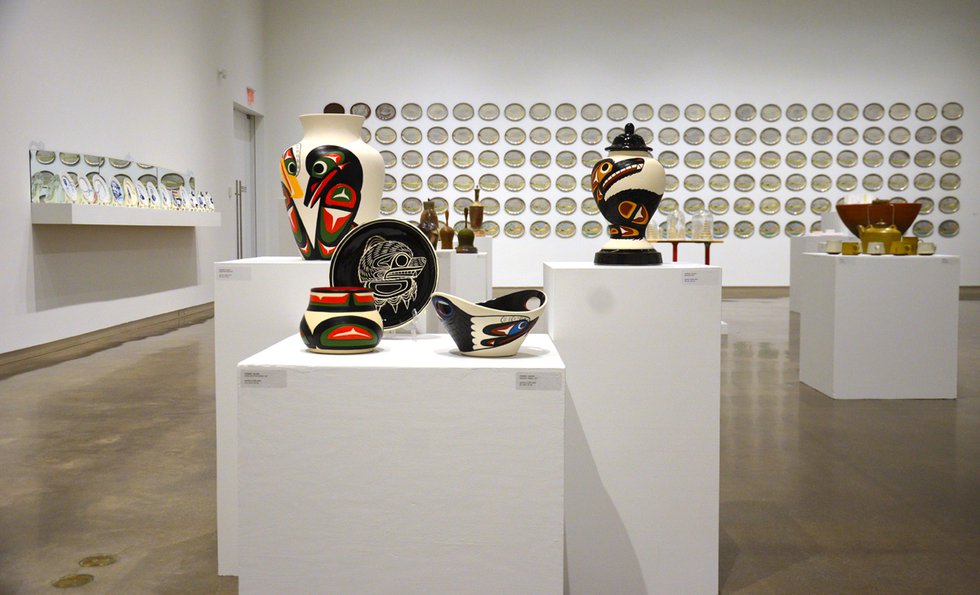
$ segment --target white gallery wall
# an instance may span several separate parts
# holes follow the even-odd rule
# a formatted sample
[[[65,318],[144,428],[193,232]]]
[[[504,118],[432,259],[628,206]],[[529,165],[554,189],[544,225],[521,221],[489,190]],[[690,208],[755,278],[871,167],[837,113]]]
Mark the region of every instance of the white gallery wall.
[[[959,236],[949,239],[933,236],[941,251],[963,255],[962,283],[980,285],[980,187],[974,164],[980,155],[980,130],[976,125],[980,101],[980,3],[968,0],[925,3],[908,1],[830,2],[648,2],[632,0],[609,4],[578,0],[457,2],[345,1],[303,0],[266,3],[267,160],[267,217],[277,217],[280,254],[296,253],[284,219],[275,156],[303,136],[297,115],[318,112],[326,102],[402,105],[407,102],[472,103],[569,103],[627,104],[703,104],[803,105],[880,102],[884,105],[961,102],[966,115],[956,123],[964,132],[964,140],[954,147],[962,153],[961,188],[955,192],[881,192],[884,197],[956,194],[961,200]],[[494,244],[494,285],[540,285],[543,260],[590,260],[602,239],[559,239],[552,234],[548,239],[499,237]],[[756,236],[744,241],[731,236],[712,252],[712,263],[723,265],[725,285],[787,286],[790,240],[783,234],[771,240]],[[701,198],[750,196],[757,201],[770,194],[784,201],[791,196],[840,198],[842,191],[765,192],[757,188],[749,193],[701,191]],[[747,148],[758,154],[772,148],[784,155],[793,147],[784,140],[773,148],[761,144],[693,147],[707,154],[719,147],[733,154]],[[887,157],[892,148],[944,150],[938,141],[928,146],[842,146],[835,141],[821,148],[830,151],[880,149]],[[387,194],[395,198],[443,196],[451,203],[462,193],[399,190]],[[893,173],[886,167],[820,170],[835,179],[841,174]],[[574,174],[577,180],[589,170],[581,165],[574,170],[524,168],[523,173]],[[748,172],[757,178],[772,172],[783,178],[797,171],[783,165],[771,171],[757,165]],[[771,218],[757,212],[748,218],[757,225],[770,218],[784,224],[794,218],[782,212]],[[451,115],[444,122],[414,121],[423,132],[432,125],[458,126]],[[451,154],[458,148],[481,151],[479,141],[462,148],[451,141],[439,148]],[[578,144],[567,148],[553,142],[544,148],[580,152],[594,147]],[[701,247],[685,247],[681,259],[699,260]],[[438,170],[395,169],[396,177],[414,170],[424,178]],[[387,147],[397,155],[412,147],[399,141]],[[557,198],[565,194],[554,190],[522,195]],[[484,171],[478,164],[464,171],[477,179]],[[502,178],[513,170],[501,165],[491,171]],[[492,123],[502,132],[511,124],[502,117]],[[923,124],[913,117],[903,123],[913,131]],[[665,124],[656,119],[645,124],[656,132]],[[475,130],[487,124],[476,118],[466,123]],[[502,202],[511,194],[502,189],[492,194]],[[854,124],[859,131],[871,124],[860,117]],[[784,132],[791,124],[784,118],[774,125]],[[811,118],[802,124],[809,132],[819,124]],[[542,124],[554,130],[560,123],[553,117]],[[502,154],[510,147],[502,141],[492,148]],[[732,177],[744,171],[732,166],[723,171]],[[381,125],[375,117],[365,124],[372,131]],[[758,130],[770,125],[757,119],[750,125]],[[396,119],[390,124],[397,130],[409,123]],[[691,124],[682,119],[672,125],[682,130]],[[553,212],[546,218],[553,225],[562,218]],[[707,178],[713,171],[707,165],[698,172]],[[937,224],[946,217],[937,212],[930,217]],[[623,124],[603,120],[601,129]],[[732,225],[742,217],[720,216]],[[588,195],[579,188],[572,196],[581,199]],[[801,218],[808,223],[817,218],[808,212]],[[886,117],[881,127],[899,125]],[[502,214],[492,218],[502,224],[509,218]],[[688,147],[670,146],[682,156]],[[940,131],[948,122],[930,122]],[[453,180],[452,166],[441,172]],[[524,144],[526,154],[540,147]],[[914,177],[915,167],[900,172]],[[596,219],[578,214],[572,220]],[[844,123],[829,122],[835,131]],[[417,219],[399,212],[398,218]]]
[[[47,342],[211,301],[213,297],[212,261],[235,257],[235,215],[226,188],[233,184],[231,152],[234,102],[246,105],[246,85],[259,90],[253,110],[263,111],[262,2],[171,0],[165,2],[2,0],[0,4],[0,225],[4,259],[0,271],[0,353]],[[221,228],[174,228],[91,226],[32,226],[30,214],[30,177],[27,152],[34,142],[49,149],[132,159],[195,175],[198,189],[211,191],[222,214]],[[228,78],[218,79],[218,69],[226,69]]]

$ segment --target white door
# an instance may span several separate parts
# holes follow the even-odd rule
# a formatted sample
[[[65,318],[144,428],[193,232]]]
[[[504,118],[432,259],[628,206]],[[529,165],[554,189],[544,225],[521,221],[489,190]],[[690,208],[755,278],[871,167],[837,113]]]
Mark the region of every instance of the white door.
[[[255,188],[255,120],[253,116],[234,109],[234,140],[235,178],[234,195],[237,231],[237,258],[248,258],[257,256],[257,238]]]

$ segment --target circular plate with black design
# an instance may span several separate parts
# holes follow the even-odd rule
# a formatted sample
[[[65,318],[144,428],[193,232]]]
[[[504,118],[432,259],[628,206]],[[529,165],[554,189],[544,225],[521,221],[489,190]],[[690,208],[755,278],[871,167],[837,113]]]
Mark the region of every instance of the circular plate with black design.
[[[362,286],[372,290],[385,330],[397,329],[413,321],[428,304],[438,281],[438,265],[435,251],[425,234],[412,224],[393,219],[383,220],[379,219],[364,224],[354,229],[343,238],[332,257],[330,269],[330,284],[334,286]]]

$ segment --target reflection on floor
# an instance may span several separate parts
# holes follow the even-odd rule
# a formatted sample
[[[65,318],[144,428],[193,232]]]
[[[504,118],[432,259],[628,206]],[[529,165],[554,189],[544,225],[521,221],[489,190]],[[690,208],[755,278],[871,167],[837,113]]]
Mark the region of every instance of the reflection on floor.
[[[787,299],[725,301],[722,315],[730,324],[730,335],[722,347],[721,591],[727,592],[912,592],[975,593],[980,581],[980,332],[980,302],[961,302],[958,401],[836,402],[798,383],[798,317],[789,314]],[[0,593],[41,593],[62,576],[85,573],[95,577],[85,592],[126,593],[235,593],[236,579],[216,576],[213,363],[213,323],[206,322],[0,381]],[[78,561],[97,554],[115,554],[119,562],[103,567],[81,568]],[[914,337],[909,337],[909,357],[915,357]]]

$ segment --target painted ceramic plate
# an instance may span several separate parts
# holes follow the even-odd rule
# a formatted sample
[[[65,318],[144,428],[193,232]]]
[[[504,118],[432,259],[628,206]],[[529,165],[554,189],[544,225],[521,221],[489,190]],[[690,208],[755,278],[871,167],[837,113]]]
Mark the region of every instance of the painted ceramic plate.
[[[820,150],[813,153],[810,161],[813,166],[821,169],[825,169],[829,167],[833,164],[833,157],[829,152]]]
[[[812,112],[813,118],[818,121],[826,121],[833,117],[834,112],[832,107],[824,103],[814,105]]]
[[[444,128],[440,126],[430,127],[426,136],[430,143],[439,145],[447,142],[449,137],[448,131]]]
[[[731,159],[728,153],[724,151],[714,151],[709,158],[709,162],[712,167],[718,169],[722,169],[730,165]]]
[[[807,139],[807,131],[801,127],[793,127],[786,131],[786,139],[790,144],[797,145],[803,144]]]
[[[696,127],[691,127],[684,131],[684,138],[685,142],[691,145],[699,145],[704,141],[705,137],[704,131]]]
[[[463,102],[455,105],[452,111],[453,115],[457,120],[466,121],[472,119],[475,112],[473,106],[468,103]]]
[[[652,106],[646,103],[642,103],[635,106],[632,113],[634,118],[639,121],[649,121],[655,116],[655,112]]]
[[[574,128],[568,127],[561,127],[556,132],[555,137],[558,142],[566,145],[574,143],[577,139],[577,133]]]
[[[755,155],[750,151],[743,151],[736,154],[734,162],[737,167],[741,169],[747,169],[755,165],[756,161]]]
[[[497,143],[500,138],[499,132],[495,128],[489,127],[483,127],[478,133],[478,138],[481,143],[487,145],[492,145]]]
[[[911,133],[907,128],[899,126],[892,129],[888,134],[889,141],[895,144],[906,144],[911,138]]]
[[[583,212],[588,215],[595,215],[599,214],[599,209],[597,204],[594,198],[590,196],[582,201],[581,206]]]
[[[939,210],[945,214],[952,214],[958,212],[960,208],[960,202],[958,198],[949,196],[939,200]]]
[[[431,199],[434,205],[434,208],[437,214],[441,215],[447,211],[448,211],[448,201],[441,197],[436,197]]]
[[[560,151],[555,158],[555,163],[560,167],[567,169],[574,167],[577,163],[577,158],[576,154],[570,151]]]
[[[698,191],[704,188],[704,178],[701,176],[696,174],[692,174],[685,177],[684,182],[684,186],[686,190],[691,191]]]
[[[500,162],[500,157],[495,151],[489,150],[483,150],[478,157],[478,161],[481,166],[489,168],[496,167]]]
[[[80,202],[78,194],[78,186],[74,179],[67,173],[59,175],[59,181],[62,189],[62,193],[64,198],[63,202],[70,204],[76,204]]]
[[[386,150],[380,151],[386,170],[397,165],[398,159],[396,155],[392,151]]]
[[[362,127],[360,131],[361,140],[365,143],[369,143],[372,138],[372,134],[370,130],[366,127]]]
[[[910,162],[910,156],[908,152],[903,150],[896,150],[891,153],[888,160],[889,164],[893,167],[900,168],[907,166]]]
[[[414,169],[420,167],[423,162],[422,154],[418,151],[414,150],[410,150],[403,153],[401,160],[403,166]]]
[[[453,130],[452,137],[455,143],[465,145],[473,141],[474,135],[471,129],[467,127],[459,127]]]
[[[575,200],[569,197],[564,197],[557,200],[555,207],[557,212],[563,215],[572,215],[577,209],[577,204]]]
[[[764,106],[760,110],[760,117],[767,122],[773,122],[778,120],[782,114],[781,108],[774,104],[769,104]]]
[[[680,109],[676,105],[670,104],[663,104],[659,110],[659,117],[662,121],[669,122],[677,120],[680,115]]]
[[[568,174],[564,174],[556,177],[555,185],[558,190],[565,192],[570,192],[574,190],[576,185],[576,181],[574,177]]]
[[[780,231],[780,224],[772,220],[763,222],[760,226],[759,232],[762,237],[769,239],[773,238],[779,235]]]
[[[551,232],[551,227],[549,223],[545,221],[539,220],[533,222],[530,226],[530,233],[533,237],[541,239],[548,237]]]
[[[401,137],[404,142],[408,144],[418,144],[422,139],[422,135],[421,130],[415,127],[408,127],[402,130]]]
[[[504,155],[504,163],[510,167],[520,167],[526,162],[526,158],[523,152],[516,150],[508,150]]]
[[[76,153],[71,153],[63,152],[58,155],[61,163],[67,166],[74,166],[78,164],[81,160],[81,155]],[[125,161],[126,165],[122,167],[128,167],[130,161]]]
[[[915,111],[916,117],[920,120],[925,121],[929,121],[937,117],[938,111],[935,105],[930,103],[923,103],[918,105]]]
[[[556,235],[561,238],[572,238],[576,233],[577,229],[575,223],[566,220],[558,223],[555,228]]]
[[[712,234],[714,239],[721,239],[728,236],[729,232],[729,226],[727,222],[723,221],[715,221],[713,224]]]
[[[795,173],[787,177],[785,181],[785,185],[787,189],[796,192],[800,191],[806,188],[806,177],[801,174]]]
[[[595,121],[602,117],[603,111],[599,105],[592,103],[590,103],[583,106],[581,110],[581,114],[582,118],[588,121]]]
[[[504,114],[507,119],[513,121],[518,121],[522,119],[526,116],[526,109],[521,104],[515,103],[511,103],[505,107]]]
[[[401,109],[402,117],[406,120],[412,121],[417,120],[422,117],[423,112],[421,106],[415,103],[408,103],[403,105]]]
[[[849,127],[844,127],[839,130],[837,136],[838,142],[845,145],[852,145],[857,142],[859,135],[856,129]]]
[[[705,204],[703,200],[699,198],[688,198],[684,203],[683,209],[687,213],[692,215],[700,211],[704,210]]]
[[[517,197],[513,197],[504,202],[504,208],[505,212],[511,215],[518,215],[524,212],[526,205],[525,201],[522,199]]]
[[[548,199],[541,197],[532,200],[530,204],[530,209],[532,213],[539,215],[547,214],[551,209],[551,204]]]
[[[389,174],[385,174],[383,184],[383,190],[389,192],[395,190],[397,187],[397,180],[393,175]]]
[[[54,162],[57,158],[57,154],[53,151],[39,150],[34,153],[35,160],[39,163],[43,165],[48,165]],[[89,165],[98,166],[102,164],[94,165],[90,162]]]
[[[799,215],[805,212],[806,204],[804,200],[798,197],[794,197],[787,200],[785,204],[785,208],[786,212],[792,215]]]
[[[83,159],[86,164],[92,167],[102,167],[105,162],[105,158],[100,156],[88,155],[84,155]],[[51,161],[46,162],[48,163],[53,162],[54,158],[54,152],[44,152],[45,153],[49,153]],[[41,151],[40,150],[37,155],[40,163],[40,155]]]
[[[820,232],[822,228],[822,224],[821,220],[817,220],[813,222],[812,222],[810,226],[810,232],[813,233],[818,233]]]
[[[491,197],[487,197],[480,200],[483,205],[485,214],[492,216],[497,214],[500,210],[500,204],[498,200]]]
[[[431,120],[440,121],[445,119],[449,113],[447,106],[441,103],[434,103],[429,105],[426,111],[427,115]]]
[[[955,102],[951,102],[943,105],[941,112],[944,118],[951,120],[957,120],[961,118],[964,110],[961,104]]]
[[[667,145],[672,145],[677,143],[680,139],[680,133],[676,129],[668,127],[660,130],[658,137],[660,143]],[[584,134],[583,139],[584,141]]]
[[[679,206],[677,201],[672,198],[663,198],[659,204],[658,209],[661,213],[666,215],[678,209]],[[584,211],[584,205],[583,208]]]
[[[117,177],[115,177],[109,180],[109,189],[110,189],[112,198],[111,203],[117,206],[125,206],[125,196],[122,185]]]
[[[864,118],[871,121],[876,121],[880,120],[884,117],[885,111],[884,107],[878,103],[870,103],[865,106],[863,113]]]
[[[665,177],[665,190],[668,192],[672,192],[676,190],[679,186],[679,182],[677,177],[668,173]],[[588,190],[591,188],[586,188],[587,177],[583,179],[583,189]]]
[[[917,129],[915,133],[915,141],[921,144],[928,144],[933,142],[936,140],[937,134],[935,128],[928,126],[924,126]]]
[[[431,191],[442,192],[448,188],[448,179],[443,174],[433,174],[427,178],[427,186]]]
[[[935,179],[931,174],[925,173],[920,173],[915,177],[914,182],[915,187],[920,190],[929,190],[934,187],[935,183]]]
[[[582,235],[587,238],[594,238],[599,237],[602,233],[603,229],[602,225],[597,221],[588,221],[582,225]]]
[[[428,163],[429,167],[433,167],[437,169],[441,169],[445,167],[449,164],[449,156],[443,151],[432,151],[425,159],[426,163]]]
[[[859,109],[854,103],[845,103],[840,105],[837,111],[837,115],[841,120],[850,121],[856,119],[859,113]]]
[[[529,185],[533,190],[540,192],[546,191],[550,188],[552,183],[550,177],[545,174],[535,174],[530,178]]]
[[[401,185],[403,189],[414,192],[421,189],[423,184],[421,176],[414,174],[407,174],[401,178]]]
[[[759,184],[761,189],[767,192],[774,192],[780,189],[782,185],[782,183],[779,177],[773,174],[766,174],[760,179]]]
[[[511,238],[521,238],[525,233],[525,226],[521,221],[513,220],[504,224],[504,235]]]
[[[499,117],[500,113],[500,109],[496,104],[490,103],[485,103],[477,110],[480,118],[486,121],[492,121]]]
[[[526,139],[526,134],[523,129],[515,127],[506,130],[504,137],[509,144],[516,145],[522,144]]]
[[[883,186],[883,178],[878,174],[867,174],[862,180],[862,186],[865,190],[872,191],[879,191]]]
[[[685,153],[684,162],[686,166],[694,169],[702,167],[705,161],[704,156],[701,152],[697,151],[691,151],[686,154]]]
[[[726,190],[730,187],[730,180],[728,176],[724,174],[715,174],[710,177],[708,184],[711,189],[717,192],[722,192]]]
[[[905,191],[909,186],[909,178],[903,174],[892,174],[888,180],[888,188],[894,191]]]
[[[411,224],[392,219],[370,221],[353,229],[341,240],[331,261],[329,282],[333,286],[351,286],[366,287],[374,292],[376,304],[386,330],[396,329],[410,322],[425,309],[438,282],[438,264],[433,246],[423,232]]]
[[[954,150],[945,150],[940,156],[940,162],[944,167],[953,168],[959,166],[961,162],[961,157],[959,152]]]
[[[382,197],[380,205],[379,213],[386,216],[394,214],[397,210],[397,202],[393,199],[389,197]]]
[[[727,121],[731,116],[731,111],[730,107],[724,104],[714,104],[709,110],[709,115],[713,121]]]
[[[353,115],[361,116],[365,118],[369,118],[372,112],[371,108],[368,104],[364,103],[354,103],[350,108],[349,113]]]
[[[935,154],[931,151],[927,150],[917,151],[914,160],[915,164],[919,167],[923,167],[924,168],[933,166],[935,163]],[[906,154],[906,160],[907,158],[907,152]]]
[[[753,200],[747,197],[743,197],[735,200],[733,207],[734,212],[741,215],[746,215],[752,213],[755,208],[755,204]]]
[[[837,157],[837,164],[846,168],[854,167],[858,162],[858,157],[857,153],[851,150],[844,150],[839,153]]]
[[[551,140],[551,132],[547,128],[541,127],[537,127],[530,130],[529,137],[532,142],[536,144],[545,144]]]
[[[914,223],[912,227],[912,231],[914,235],[920,238],[930,237],[934,232],[934,226],[932,222],[927,220],[919,220]]]
[[[741,192],[748,192],[755,188],[755,179],[751,175],[745,174],[739,174],[734,181],[734,187]]]
[[[500,186],[500,182],[498,177],[493,174],[485,174],[479,177],[479,187],[486,192],[495,192]]]
[[[709,134],[709,138],[712,143],[718,145],[727,144],[731,139],[731,133],[727,128],[721,127],[716,127],[711,130]]]
[[[960,177],[956,174],[950,173],[946,173],[940,179],[940,188],[947,191],[951,191],[956,190],[960,187],[961,181]]]
[[[818,145],[825,145],[831,142],[834,137],[833,132],[828,128],[816,128],[811,134],[811,140]]]
[[[773,197],[768,197],[761,200],[759,207],[760,211],[765,214],[770,215],[778,213],[781,205],[779,200]]]
[[[151,202],[150,195],[146,187],[143,183],[136,181],[135,183],[138,200],[141,207],[148,208],[151,206]],[[199,195],[199,198],[196,205],[200,208],[205,206],[202,195]],[[78,197],[87,203],[87,201],[79,191]]]
[[[453,204],[453,209],[457,214],[462,215],[464,214],[464,209],[469,207],[472,203],[472,199],[465,197],[460,197],[455,200]]]
[[[811,180],[811,188],[819,192],[826,192],[832,188],[832,181],[830,177],[823,174],[815,175]]]
[[[475,185],[474,179],[470,176],[466,174],[461,174],[454,177],[453,186],[457,191],[464,192],[468,192],[474,189]]]
[[[706,109],[701,104],[690,104],[685,108],[684,113],[686,119],[693,122],[701,121],[706,117]]]
[[[127,176],[123,175],[120,178],[122,183],[126,206],[132,207],[139,205],[139,197],[133,180]],[[189,191],[185,186],[181,186],[180,190],[183,206],[188,206]]]
[[[793,122],[798,122],[804,120],[807,114],[807,108],[801,104],[798,103],[792,104],[786,108],[786,117]]]
[[[567,103],[562,103],[557,106],[555,110],[555,114],[558,119],[564,121],[568,121],[574,119],[577,114],[577,110],[574,105]]]
[[[940,135],[942,142],[948,144],[957,144],[962,140],[963,136],[962,130],[956,126],[950,126],[943,129]]]
[[[156,208],[160,208],[164,207],[161,195],[155,183],[151,182],[147,182],[145,185],[148,194],[151,207]],[[97,201],[97,197],[93,197],[93,204]]]
[[[913,202],[917,203],[921,205],[919,215],[925,215],[929,214],[934,210],[935,206],[933,199],[926,197],[920,197]]]
[[[804,235],[806,231],[806,226],[800,221],[795,220],[787,223],[785,227],[785,234],[790,237],[800,237]]]
[[[781,163],[781,159],[780,154],[774,151],[766,151],[759,156],[759,162],[764,168],[771,169],[778,167]],[[795,158],[798,152],[794,152],[787,155],[787,159],[794,156],[794,165],[796,161]]]
[[[722,197],[717,197],[710,200],[708,204],[708,208],[714,215],[722,215],[728,212],[730,206],[728,200]]]
[[[838,189],[847,192],[853,191],[857,186],[857,177],[851,174],[842,174],[837,178],[836,185]]]
[[[389,103],[380,103],[375,109],[375,114],[378,119],[385,121],[393,119],[397,112],[395,107]]]
[[[513,192],[517,192],[521,190],[525,187],[525,180],[523,176],[516,174],[509,174],[505,179],[505,188]]]
[[[757,136],[755,130],[748,128],[741,128],[735,132],[735,139],[738,144],[743,145],[749,145],[755,142]]]
[[[884,162],[884,155],[879,151],[874,150],[866,152],[861,159],[865,166],[873,168],[880,167]]]
[[[896,120],[906,120],[911,114],[911,109],[906,103],[895,103],[890,107],[888,112],[891,119]]]
[[[617,103],[610,105],[607,109],[607,116],[610,120],[617,121],[624,120],[629,114],[628,108],[622,104]]]
[[[945,238],[955,237],[959,232],[960,227],[957,221],[951,220],[942,221],[938,227],[939,235]]]
[[[498,236],[500,232],[500,225],[493,221],[485,221],[480,229],[484,232],[485,235],[494,238]]]
[[[741,239],[745,239],[751,237],[755,231],[755,225],[748,221],[740,221],[736,223],[734,230],[735,236]]]
[[[456,167],[465,169],[473,165],[474,161],[474,157],[471,152],[463,150],[464,151],[457,151],[453,157],[453,163]]]
[[[658,155],[658,160],[664,167],[669,169],[677,166],[679,162],[679,158],[676,152],[672,151],[663,151]],[[584,158],[583,163],[584,165]]]
[[[161,208],[169,209],[175,206],[172,192],[164,183],[160,183],[156,186],[160,196],[160,202]],[[97,195],[98,197],[98,184],[100,183],[104,184],[106,182],[97,174],[98,179],[92,178],[93,185],[96,189]]]
[[[735,115],[738,120],[745,122],[753,120],[757,114],[756,108],[750,104],[740,104],[735,110]]]

